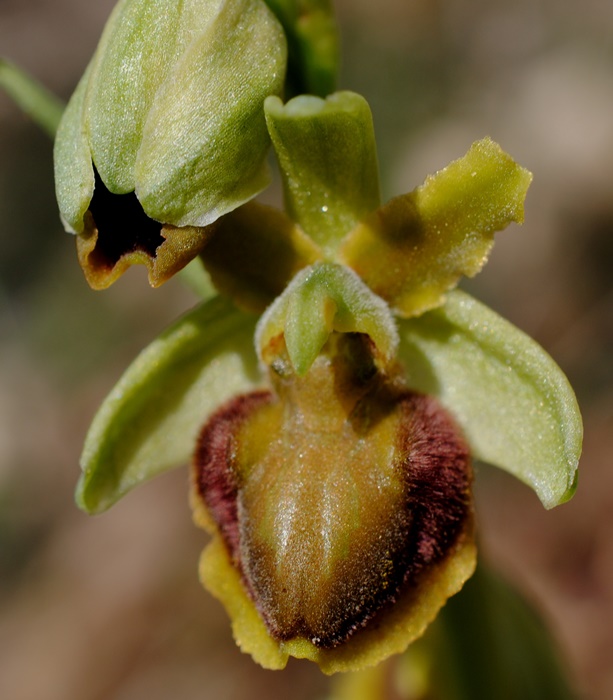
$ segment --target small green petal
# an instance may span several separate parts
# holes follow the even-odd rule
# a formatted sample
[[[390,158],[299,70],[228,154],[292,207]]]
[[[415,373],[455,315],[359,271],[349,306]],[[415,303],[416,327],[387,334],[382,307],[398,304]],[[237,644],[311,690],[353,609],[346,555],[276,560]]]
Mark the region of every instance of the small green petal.
[[[56,194],[62,220],[67,230],[73,233],[81,233],[84,229],[84,217],[93,195],[95,180],[90,150],[83,120],[84,102],[89,76],[90,68],[88,68],[82,77],[64,112],[57,131],[54,147],[54,161]]]
[[[339,38],[331,0],[265,0],[282,24],[288,39],[289,56],[288,65],[288,89],[290,94],[301,94],[306,93],[324,97],[334,91],[339,68]]]
[[[369,335],[384,361],[390,361],[394,356],[398,341],[395,324],[387,305],[378,297],[349,269],[332,263],[319,263],[299,272],[284,292],[262,316],[256,334],[256,346],[261,354],[265,356],[268,343],[283,332],[289,356],[296,373],[301,376],[305,375],[315,360],[332,332],[350,333],[355,332]]]
[[[264,99],[271,94],[279,94],[283,87],[286,59],[286,41],[281,27],[266,5],[258,0],[225,0],[210,27],[188,46],[158,91],[144,127],[142,141],[135,165],[137,195],[144,209],[151,218],[178,226],[204,226],[252,198],[269,184],[269,173],[264,159],[270,144],[263,112]]]
[[[55,135],[64,107],[61,101],[24,71],[5,59],[0,57],[0,88],[4,89],[20,108],[51,137]]]
[[[76,497],[79,506],[89,514],[104,511],[135,486],[162,472],[188,462],[194,449],[199,430],[212,411],[233,395],[253,389],[259,382],[255,353],[251,350],[255,319],[235,309],[225,300],[215,298],[199,306],[172,326],[139,355],[101,406],[89,430],[81,459],[83,474],[79,483]]]
[[[246,310],[261,313],[279,296],[297,272],[321,258],[321,253],[315,244],[281,211],[254,201],[247,203],[217,220],[212,226],[214,234],[199,255],[215,286],[220,292],[231,297],[237,305]]]
[[[547,509],[571,499],[576,486],[576,474],[582,439],[582,423],[576,399],[567,379],[555,363],[536,342],[488,308],[466,294],[457,290],[449,294],[445,305],[420,317],[399,322],[400,343],[399,356],[406,366],[409,387],[437,397],[455,416],[465,433],[475,457],[506,470],[533,488]]]
[[[406,317],[415,316],[442,303],[446,292],[454,287],[462,275],[473,276],[482,268],[493,245],[494,233],[506,227],[510,222],[523,222],[523,203],[533,175],[519,166],[490,139],[486,138],[474,144],[465,155],[434,175],[427,178],[423,185],[410,193],[393,199],[374,213],[348,236],[341,249],[339,260],[353,268],[375,292],[388,301],[400,316]]]
[[[361,219],[380,205],[378,169],[372,117],[368,103],[359,95],[349,92],[338,92],[324,100],[306,94],[291,100],[284,106],[279,98],[269,97],[265,103],[267,124],[282,171],[287,212],[328,255],[332,255],[343,237],[356,226]]]

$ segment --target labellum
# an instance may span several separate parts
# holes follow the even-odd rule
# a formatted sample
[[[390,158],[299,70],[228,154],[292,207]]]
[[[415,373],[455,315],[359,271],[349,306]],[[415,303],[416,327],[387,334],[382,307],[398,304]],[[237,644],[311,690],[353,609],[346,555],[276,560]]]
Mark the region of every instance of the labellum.
[[[274,340],[276,360],[271,366],[272,390],[261,390],[234,398],[211,417],[200,434],[194,465],[195,496],[212,521],[208,525],[220,535],[230,558],[272,639],[298,657],[321,653],[331,658],[367,630],[384,626],[395,603],[410,597],[411,617],[420,605],[420,591],[434,569],[443,569],[472,538],[471,471],[468,449],[454,422],[433,398],[406,390],[397,368],[379,368],[373,358],[372,340],[360,333],[333,333],[307,374],[301,378],[290,369],[282,335]],[[436,602],[433,617],[450,592]]]

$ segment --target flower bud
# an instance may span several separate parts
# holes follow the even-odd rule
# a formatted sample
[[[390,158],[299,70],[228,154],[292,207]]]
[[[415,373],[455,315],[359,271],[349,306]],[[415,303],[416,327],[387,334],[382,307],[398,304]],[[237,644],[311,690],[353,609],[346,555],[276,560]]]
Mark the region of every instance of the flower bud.
[[[262,0],[190,0],[180,3],[163,0],[121,0],[110,17],[97,50],[61,121],[55,145],[56,188],[61,215],[67,230],[81,235],[80,259],[93,287],[108,286],[119,273],[114,267],[126,256],[128,263],[150,261],[150,281],[157,285],[199,252],[207,236],[201,229],[254,196],[268,184],[268,173],[264,159],[269,143],[263,111],[264,98],[281,91],[285,74],[286,44],[281,26]]]

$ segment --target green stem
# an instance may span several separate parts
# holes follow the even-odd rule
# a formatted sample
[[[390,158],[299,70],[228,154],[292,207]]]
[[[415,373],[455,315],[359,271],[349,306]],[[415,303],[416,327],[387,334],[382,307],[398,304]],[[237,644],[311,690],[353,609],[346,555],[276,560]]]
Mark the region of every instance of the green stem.
[[[54,137],[65,106],[62,101],[22,70],[5,59],[0,58],[0,85],[23,111],[51,137]]]

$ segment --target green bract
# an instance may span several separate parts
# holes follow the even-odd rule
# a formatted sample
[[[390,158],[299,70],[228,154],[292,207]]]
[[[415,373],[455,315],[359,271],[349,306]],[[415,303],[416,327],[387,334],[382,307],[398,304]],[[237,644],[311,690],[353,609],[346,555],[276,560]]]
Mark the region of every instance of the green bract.
[[[95,201],[104,188],[112,195],[135,194],[146,217],[169,227],[203,227],[250,199],[270,182],[264,157],[270,145],[262,108],[265,97],[281,92],[285,75],[286,41],[281,26],[262,0],[188,0],[179,4],[168,0],[122,0],[116,7],[106,27],[97,50],[59,125],[55,150],[56,189],[61,215],[68,231],[91,237],[95,228],[98,239],[81,264],[94,270],[115,265],[121,256],[141,252],[154,257],[163,239],[144,240],[143,225],[124,212],[108,213],[114,203],[127,200],[107,196],[102,212]],[[190,231],[189,248],[193,257],[206,241],[206,233]],[[168,241],[176,231],[167,229],[161,236]],[[189,247],[184,238],[176,249]],[[94,282],[93,286],[106,286],[106,281]]]

